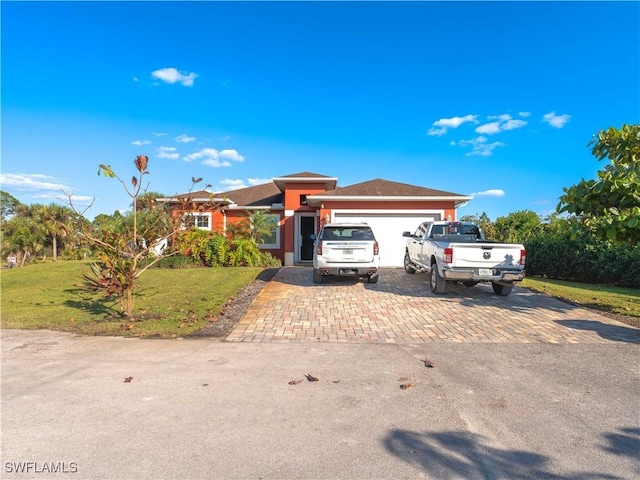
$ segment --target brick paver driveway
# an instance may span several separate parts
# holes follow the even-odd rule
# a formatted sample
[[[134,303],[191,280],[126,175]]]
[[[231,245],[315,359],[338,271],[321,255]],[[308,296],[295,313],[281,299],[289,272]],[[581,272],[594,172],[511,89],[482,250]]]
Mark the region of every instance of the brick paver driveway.
[[[227,341],[269,342],[312,341],[382,343],[468,342],[497,343],[605,343],[623,341],[640,344],[640,330],[595,313],[518,287],[507,297],[496,296],[489,285],[478,285],[472,288],[456,285],[448,286],[447,294],[436,296],[428,288],[428,276],[424,274],[407,275],[402,269],[389,268],[381,270],[379,283],[371,284],[352,278],[330,277],[317,286],[312,280],[312,270],[308,267],[284,267],[268,284],[229,337]]]

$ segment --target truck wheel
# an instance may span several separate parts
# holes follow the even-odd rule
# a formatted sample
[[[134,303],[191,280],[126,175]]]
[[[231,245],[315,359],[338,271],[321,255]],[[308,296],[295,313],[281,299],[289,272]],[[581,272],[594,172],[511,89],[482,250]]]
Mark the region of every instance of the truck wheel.
[[[408,252],[406,252],[404,258],[404,268],[407,274],[413,274],[417,271],[411,265],[410,257]]]
[[[323,283],[323,277],[320,271],[321,270],[315,269],[313,271],[313,280],[315,284]]]
[[[496,295],[504,296],[508,296],[511,292],[513,288],[513,285],[507,285],[499,284],[492,282],[492,284],[493,290]]]
[[[378,283],[379,277],[379,272],[377,272],[368,276],[368,283]]]
[[[434,263],[431,265],[430,280],[431,291],[436,294],[441,294],[445,293],[446,287],[446,281],[444,277],[440,276],[437,267],[438,266]]]

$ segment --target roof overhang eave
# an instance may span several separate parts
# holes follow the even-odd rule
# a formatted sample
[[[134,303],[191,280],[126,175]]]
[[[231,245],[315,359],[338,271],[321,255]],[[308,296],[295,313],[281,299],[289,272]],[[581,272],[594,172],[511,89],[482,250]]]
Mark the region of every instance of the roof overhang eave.
[[[449,201],[455,204],[463,203],[473,199],[473,197],[467,196],[349,196],[327,195],[315,195],[307,197],[308,205],[316,207],[322,203],[331,201],[366,202],[382,201],[389,202],[402,202],[407,201],[422,202],[429,201],[433,202],[438,201]]]
[[[335,189],[338,179],[335,177],[278,177],[271,179],[281,191],[284,191],[286,183],[321,183],[325,184],[326,189],[329,190]]]
[[[228,204],[233,204],[233,202],[227,198],[214,197],[210,198],[196,198],[190,199],[184,198],[170,197],[165,198],[157,198],[156,201],[160,203],[178,203],[182,202],[195,203],[205,203]]]

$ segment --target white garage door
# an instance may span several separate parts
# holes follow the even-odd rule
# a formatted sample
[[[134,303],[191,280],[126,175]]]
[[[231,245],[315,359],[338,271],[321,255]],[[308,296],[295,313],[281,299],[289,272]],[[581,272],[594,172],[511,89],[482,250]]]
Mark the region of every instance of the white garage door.
[[[356,213],[334,212],[334,222],[337,223],[349,222],[366,223],[370,225],[379,244],[381,261],[381,266],[392,267],[399,267],[403,265],[404,251],[404,246],[407,239],[401,236],[404,231],[409,231],[413,232],[423,222],[441,218],[439,214],[429,213],[431,214],[416,215],[416,213],[395,213],[391,214],[387,213]]]

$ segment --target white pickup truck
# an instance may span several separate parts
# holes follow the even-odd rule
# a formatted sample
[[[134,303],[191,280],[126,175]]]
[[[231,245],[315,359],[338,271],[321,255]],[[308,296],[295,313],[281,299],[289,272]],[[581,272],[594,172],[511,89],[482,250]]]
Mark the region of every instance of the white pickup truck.
[[[407,238],[404,261],[405,272],[412,274],[418,271],[430,273],[430,285],[433,293],[441,294],[446,291],[446,281],[459,281],[470,288],[480,282],[491,282],[495,293],[504,297],[511,293],[514,282],[521,281],[525,275],[526,252],[523,245],[489,242],[485,240],[481,230],[474,222],[463,222],[436,221],[423,223],[413,232],[404,232],[403,236]]]

